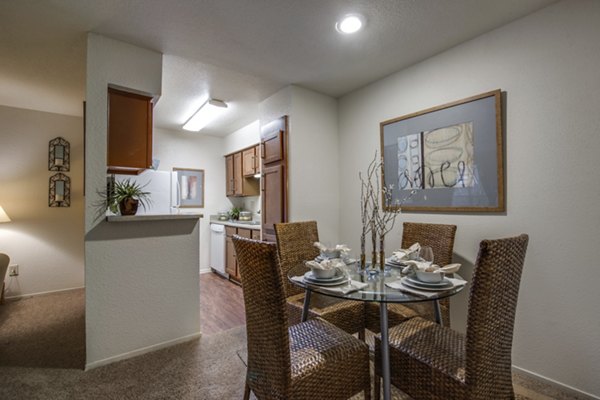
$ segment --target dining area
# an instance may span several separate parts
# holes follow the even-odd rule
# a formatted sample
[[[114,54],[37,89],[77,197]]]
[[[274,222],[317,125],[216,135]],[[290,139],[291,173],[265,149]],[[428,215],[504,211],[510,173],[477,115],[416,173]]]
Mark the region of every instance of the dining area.
[[[240,270],[246,311],[247,365],[244,398],[249,400],[251,392],[258,399],[348,399],[361,394],[363,399],[398,398],[391,393],[400,393],[414,399],[514,399],[511,366],[512,340],[519,287],[529,237],[524,234],[506,238],[481,240],[472,276],[469,282],[460,275],[460,266],[451,262],[457,225],[406,222],[402,223],[402,239],[392,257],[366,264],[342,251],[339,258],[331,258],[319,248],[319,234],[316,220],[275,224],[276,244],[238,237],[233,238]],[[464,333],[453,330],[450,321],[450,298],[462,292],[468,293],[467,327]],[[453,272],[419,273],[424,266],[450,266]],[[330,272],[324,272],[317,265],[334,265]]]

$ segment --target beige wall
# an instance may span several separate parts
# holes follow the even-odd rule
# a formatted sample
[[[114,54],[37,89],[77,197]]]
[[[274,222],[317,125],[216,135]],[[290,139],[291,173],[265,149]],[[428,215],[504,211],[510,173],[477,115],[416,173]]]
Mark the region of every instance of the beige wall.
[[[224,139],[220,137],[208,136],[198,133],[183,132],[156,128],[154,132],[154,157],[160,160],[159,170],[170,171],[175,167],[180,168],[203,169],[205,176],[204,209],[186,209],[185,211],[197,211],[203,213],[205,217],[200,222],[200,270],[209,270],[210,233],[209,228],[209,216],[228,208],[229,203],[225,194],[225,161],[223,157],[223,145]]]
[[[523,275],[517,312],[512,361],[516,366],[560,383],[600,397],[600,382],[597,378],[600,361],[600,312],[598,249],[600,245],[600,209],[597,204],[600,194],[600,175],[595,167],[600,149],[600,115],[598,109],[600,46],[600,1],[563,1],[390,76],[342,98],[340,102],[340,199],[356,199],[359,195],[357,172],[365,169],[374,151],[379,148],[379,122],[498,88],[506,92],[506,214],[472,215],[457,213],[434,214],[403,213],[401,220],[458,224],[454,258],[466,264],[462,271],[469,279],[480,239],[495,238],[526,232],[530,234],[530,243]],[[358,246],[359,212],[356,201],[340,201],[340,235],[352,246]],[[452,323],[456,329],[465,330],[467,292],[452,301]],[[388,252],[399,246],[401,232],[399,228],[387,238]]]
[[[19,276],[6,279],[7,297],[19,296],[84,286],[83,211],[83,118],[10,107],[0,106],[0,157],[2,167],[0,171],[0,203],[13,222],[0,225],[0,251],[9,255],[12,264],[19,264]],[[48,142],[60,135],[71,143],[71,169],[64,173],[71,178],[71,206],[67,208],[49,208],[48,203],[49,178],[57,172],[48,171]]]
[[[338,230],[339,222],[338,207],[339,203],[338,170],[338,127],[337,100],[325,95],[293,85],[284,88],[262,102],[259,107],[261,125],[265,125],[275,119],[285,115],[289,115],[288,166],[288,201],[289,221],[317,220],[320,240],[337,244],[339,236]]]

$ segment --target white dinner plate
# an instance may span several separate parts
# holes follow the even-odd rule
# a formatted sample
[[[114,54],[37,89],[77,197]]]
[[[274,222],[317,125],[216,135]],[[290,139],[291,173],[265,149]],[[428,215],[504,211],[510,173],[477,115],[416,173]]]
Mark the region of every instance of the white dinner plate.
[[[344,273],[338,270],[335,276],[330,278],[319,278],[315,277],[311,270],[304,274],[304,280],[311,283],[320,284],[338,284],[342,282],[347,279]]]
[[[401,283],[406,286],[415,289],[430,291],[444,291],[452,289],[454,287],[451,283],[450,286],[436,287],[429,287],[418,284],[413,283],[415,282],[410,281],[408,277],[404,277],[401,279]]]
[[[448,279],[444,277],[441,282],[424,282],[413,276],[410,276],[406,278],[412,283],[425,287],[436,287],[443,288],[441,287],[447,288],[452,286],[452,284]]]

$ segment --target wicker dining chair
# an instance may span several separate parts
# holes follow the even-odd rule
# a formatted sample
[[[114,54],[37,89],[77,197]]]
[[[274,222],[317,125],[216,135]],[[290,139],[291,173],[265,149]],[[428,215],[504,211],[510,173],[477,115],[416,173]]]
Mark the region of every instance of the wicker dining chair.
[[[276,237],[278,252],[290,319],[290,324],[300,323],[305,293],[304,289],[290,283],[287,276],[290,269],[318,256],[320,252],[313,244],[319,241],[317,225],[317,221],[305,221],[303,222],[279,223],[274,225]],[[308,318],[320,317],[351,334],[358,333],[360,338],[364,340],[365,328],[365,306],[364,302],[342,300],[312,292]]]
[[[347,399],[364,390],[365,399],[370,400],[369,352],[366,344],[324,320],[318,318],[288,327],[288,320],[285,296],[279,268],[275,244],[248,239],[235,235],[233,241],[241,276],[246,314],[247,344],[248,357],[244,400],[249,399],[251,390],[258,399],[292,400],[297,399]]]
[[[481,400],[486,399],[504,400],[514,399],[511,369],[511,352],[515,314],[520,282],[529,237],[523,234],[517,237],[495,240],[485,240],[481,242],[470,290],[466,334],[464,335],[420,317],[413,318],[390,329],[390,359],[392,383],[414,399],[457,399]],[[376,337],[376,356],[375,395],[379,394],[379,375],[380,340]]]
[[[439,265],[451,264],[456,231],[456,225],[421,223],[405,222],[403,225],[403,230],[401,247],[405,249],[418,242],[421,246],[428,246],[432,248],[434,255],[434,262]],[[389,326],[394,326],[410,318],[420,316],[430,320],[435,321],[435,317],[434,306],[432,302],[418,302],[420,303],[402,304],[388,304],[388,322]],[[366,326],[370,331],[380,333],[380,325],[379,318],[380,312],[378,303],[367,303],[366,308]],[[450,308],[449,299],[440,300],[442,321],[445,326],[450,326]]]

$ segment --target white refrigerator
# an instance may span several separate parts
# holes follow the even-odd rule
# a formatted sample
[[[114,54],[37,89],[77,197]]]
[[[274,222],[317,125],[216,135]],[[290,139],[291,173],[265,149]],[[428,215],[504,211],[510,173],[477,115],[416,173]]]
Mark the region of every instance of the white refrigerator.
[[[173,208],[177,208],[177,199],[174,181],[173,172],[165,171],[147,170],[138,175],[134,176],[128,175],[115,175],[115,181],[122,181],[128,179],[139,184],[143,187],[143,191],[150,193],[150,201],[146,209],[140,206],[137,213],[139,215],[171,214]]]

